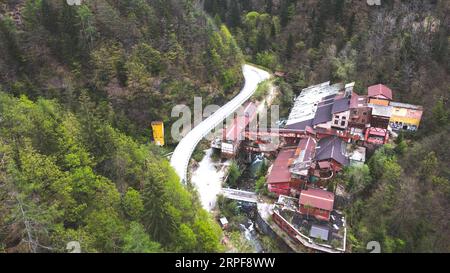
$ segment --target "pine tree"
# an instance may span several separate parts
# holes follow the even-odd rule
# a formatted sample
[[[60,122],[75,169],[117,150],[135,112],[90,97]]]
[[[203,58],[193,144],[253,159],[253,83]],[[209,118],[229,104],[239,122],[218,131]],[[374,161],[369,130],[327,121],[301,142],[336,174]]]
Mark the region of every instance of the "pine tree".
[[[229,26],[232,28],[240,27],[241,25],[241,11],[237,2],[238,1],[232,1],[231,4],[231,9],[229,18],[230,18],[229,22]]]
[[[266,0],[266,10],[265,8],[266,13],[271,14],[272,14],[273,6],[273,0]]]
[[[289,19],[289,1],[285,0],[282,4],[280,10],[281,8],[280,15],[280,22],[282,27],[283,27],[287,26]]]
[[[449,120],[449,112],[444,102],[444,98],[440,98],[436,103],[432,110],[433,114],[433,119],[434,127],[439,128],[437,127],[442,127],[448,124]]]
[[[335,6],[334,4],[335,14],[335,18],[336,22],[341,23],[342,21],[344,6],[344,0],[335,0]]]
[[[286,46],[285,51],[285,56],[287,60],[291,60],[293,54],[294,46],[294,42],[292,34],[289,34],[289,35]]]
[[[276,28],[274,23],[272,22],[271,26],[271,30],[270,34],[273,39],[276,35]]]
[[[267,41],[265,32],[263,28],[261,28],[257,35],[256,48],[257,52],[261,52],[265,50],[267,46]]]

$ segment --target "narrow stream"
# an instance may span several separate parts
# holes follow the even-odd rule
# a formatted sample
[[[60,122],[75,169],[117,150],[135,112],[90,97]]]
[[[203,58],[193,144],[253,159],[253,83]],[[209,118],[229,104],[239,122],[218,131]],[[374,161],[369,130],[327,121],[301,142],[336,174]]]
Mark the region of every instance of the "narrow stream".
[[[253,247],[255,253],[263,253],[264,251],[262,244],[263,243],[259,240],[259,236],[258,236],[254,227],[254,222],[250,221],[249,219],[247,225],[241,224],[241,229],[243,233],[244,231],[244,235],[246,239]]]

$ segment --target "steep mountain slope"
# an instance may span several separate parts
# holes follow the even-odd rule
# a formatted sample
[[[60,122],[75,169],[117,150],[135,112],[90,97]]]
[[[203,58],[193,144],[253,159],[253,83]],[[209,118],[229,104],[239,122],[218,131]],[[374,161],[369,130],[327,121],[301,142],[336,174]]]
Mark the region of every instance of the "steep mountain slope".
[[[66,245],[73,240],[79,242],[83,252],[150,252],[169,251],[212,252],[221,250],[220,240],[221,229],[200,206],[196,193],[180,184],[178,177],[156,147],[140,144],[112,127],[110,123],[97,117],[96,108],[86,95],[82,95],[82,108],[75,114],[66,110],[57,102],[40,98],[35,103],[23,96],[15,98],[0,91],[0,252],[65,252]]]
[[[163,119],[169,131],[171,108],[180,103],[192,104],[194,95],[203,97],[205,103],[223,103],[242,87],[241,52],[227,28],[213,24],[191,0],[177,0],[83,1],[82,6],[68,6],[65,0],[9,0],[0,2],[0,252],[66,252],[66,244],[72,241],[80,242],[82,252],[157,252],[162,251],[213,252],[223,250],[220,243],[221,231],[218,225],[200,205],[196,194],[192,188],[183,186],[165,158],[161,149],[149,144],[149,123],[156,119]]]
[[[131,133],[143,133],[152,120],[161,119],[169,121],[172,107],[179,103],[191,104],[195,95],[204,97],[206,103],[224,103],[242,83],[240,51],[225,26],[219,29],[195,6],[196,1],[189,0],[151,1],[138,0],[128,1],[83,1],[82,6],[69,6],[65,0],[41,0],[37,1],[8,1],[1,6],[0,35],[0,51],[5,58],[0,59],[0,81],[5,90],[16,95],[25,94],[33,98],[40,96],[57,99],[63,103],[76,108],[79,95],[83,89],[96,101],[112,107],[113,123]]]
[[[357,81],[357,92],[365,92],[364,88],[371,84],[381,82],[389,85],[395,91],[395,99],[423,104],[429,111],[441,95],[448,95],[449,68],[448,63],[449,45],[448,41],[450,20],[449,16],[450,6],[449,1],[382,1],[382,6],[370,6],[364,1],[338,0],[310,1],[282,0],[250,1],[232,1],[205,0],[205,9],[219,21],[227,22],[235,35],[239,45],[252,61],[288,72],[287,80],[296,91],[311,84],[328,80],[341,81]]]

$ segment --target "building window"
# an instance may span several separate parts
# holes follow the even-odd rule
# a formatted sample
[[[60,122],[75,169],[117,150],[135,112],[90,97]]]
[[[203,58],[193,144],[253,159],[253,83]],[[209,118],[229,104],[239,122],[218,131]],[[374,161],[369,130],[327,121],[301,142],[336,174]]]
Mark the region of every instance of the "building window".
[[[346,117],[344,116],[341,118],[344,120],[346,120]]]
[[[341,126],[345,126],[346,122],[345,121],[341,121]]]
[[[338,120],[335,120],[334,123],[336,125],[338,125]]]

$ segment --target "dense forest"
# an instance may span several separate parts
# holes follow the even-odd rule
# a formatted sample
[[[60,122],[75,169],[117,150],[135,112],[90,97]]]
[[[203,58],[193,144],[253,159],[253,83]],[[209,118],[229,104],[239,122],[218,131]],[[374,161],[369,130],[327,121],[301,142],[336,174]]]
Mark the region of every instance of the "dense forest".
[[[345,186],[350,195],[350,203],[345,207],[351,228],[350,241],[353,251],[366,252],[366,244],[370,241],[379,241],[384,252],[450,252],[450,237],[448,216],[450,212],[450,173],[449,110],[448,101],[450,92],[449,77],[449,49],[450,2],[443,0],[414,1],[382,0],[380,6],[370,6],[364,1],[340,0],[307,1],[295,0],[205,0],[204,7],[217,24],[225,23],[230,29],[247,60],[287,75],[278,81],[282,92],[278,102],[286,109],[292,105],[293,95],[299,93],[302,88],[330,80],[334,82],[356,82],[356,93],[365,94],[367,86],[379,83],[386,84],[394,90],[394,100],[423,105],[425,112],[419,133],[401,135],[394,144],[382,148],[374,153],[363,168],[348,168],[336,182]],[[284,110],[282,114],[286,117],[289,112]]]
[[[154,120],[162,120],[170,123],[171,109],[178,103],[193,104],[193,95],[202,96],[206,103],[223,103],[242,83],[241,67],[242,55],[226,26],[217,26],[198,8],[194,0],[148,1],[141,0],[119,1],[83,1],[82,6],[70,6],[63,0],[18,1],[8,0],[0,4],[0,51],[4,57],[0,59],[0,81],[5,91],[17,96],[24,94],[33,99],[40,97],[55,99],[75,112],[79,106],[78,99],[83,90],[102,107],[114,126],[134,136],[147,135],[150,122]]]
[[[153,145],[140,144],[97,117],[95,105],[87,96],[82,96],[83,106],[76,114],[66,111],[57,101],[40,98],[34,102],[22,95],[19,99],[1,92],[0,99],[0,202],[0,239],[2,249],[9,252],[20,252],[65,251],[66,244],[71,241],[79,241],[83,252],[121,252],[195,251],[208,252],[220,250],[220,228],[201,207],[195,193],[181,185],[178,177]]]
[[[243,59],[239,48],[225,25],[215,25],[198,6],[198,2],[189,0],[121,1],[110,0],[84,1],[81,6],[70,6],[63,0],[1,0],[0,6],[0,252],[65,252],[66,244],[71,241],[79,241],[83,252],[153,252],[166,251],[211,252],[220,251],[221,230],[207,212],[203,210],[193,189],[182,185],[160,150],[150,144],[150,121],[161,120],[170,125],[172,107],[180,103],[193,104],[193,94],[203,97],[205,103],[223,103],[240,88],[242,81],[241,66]]]

